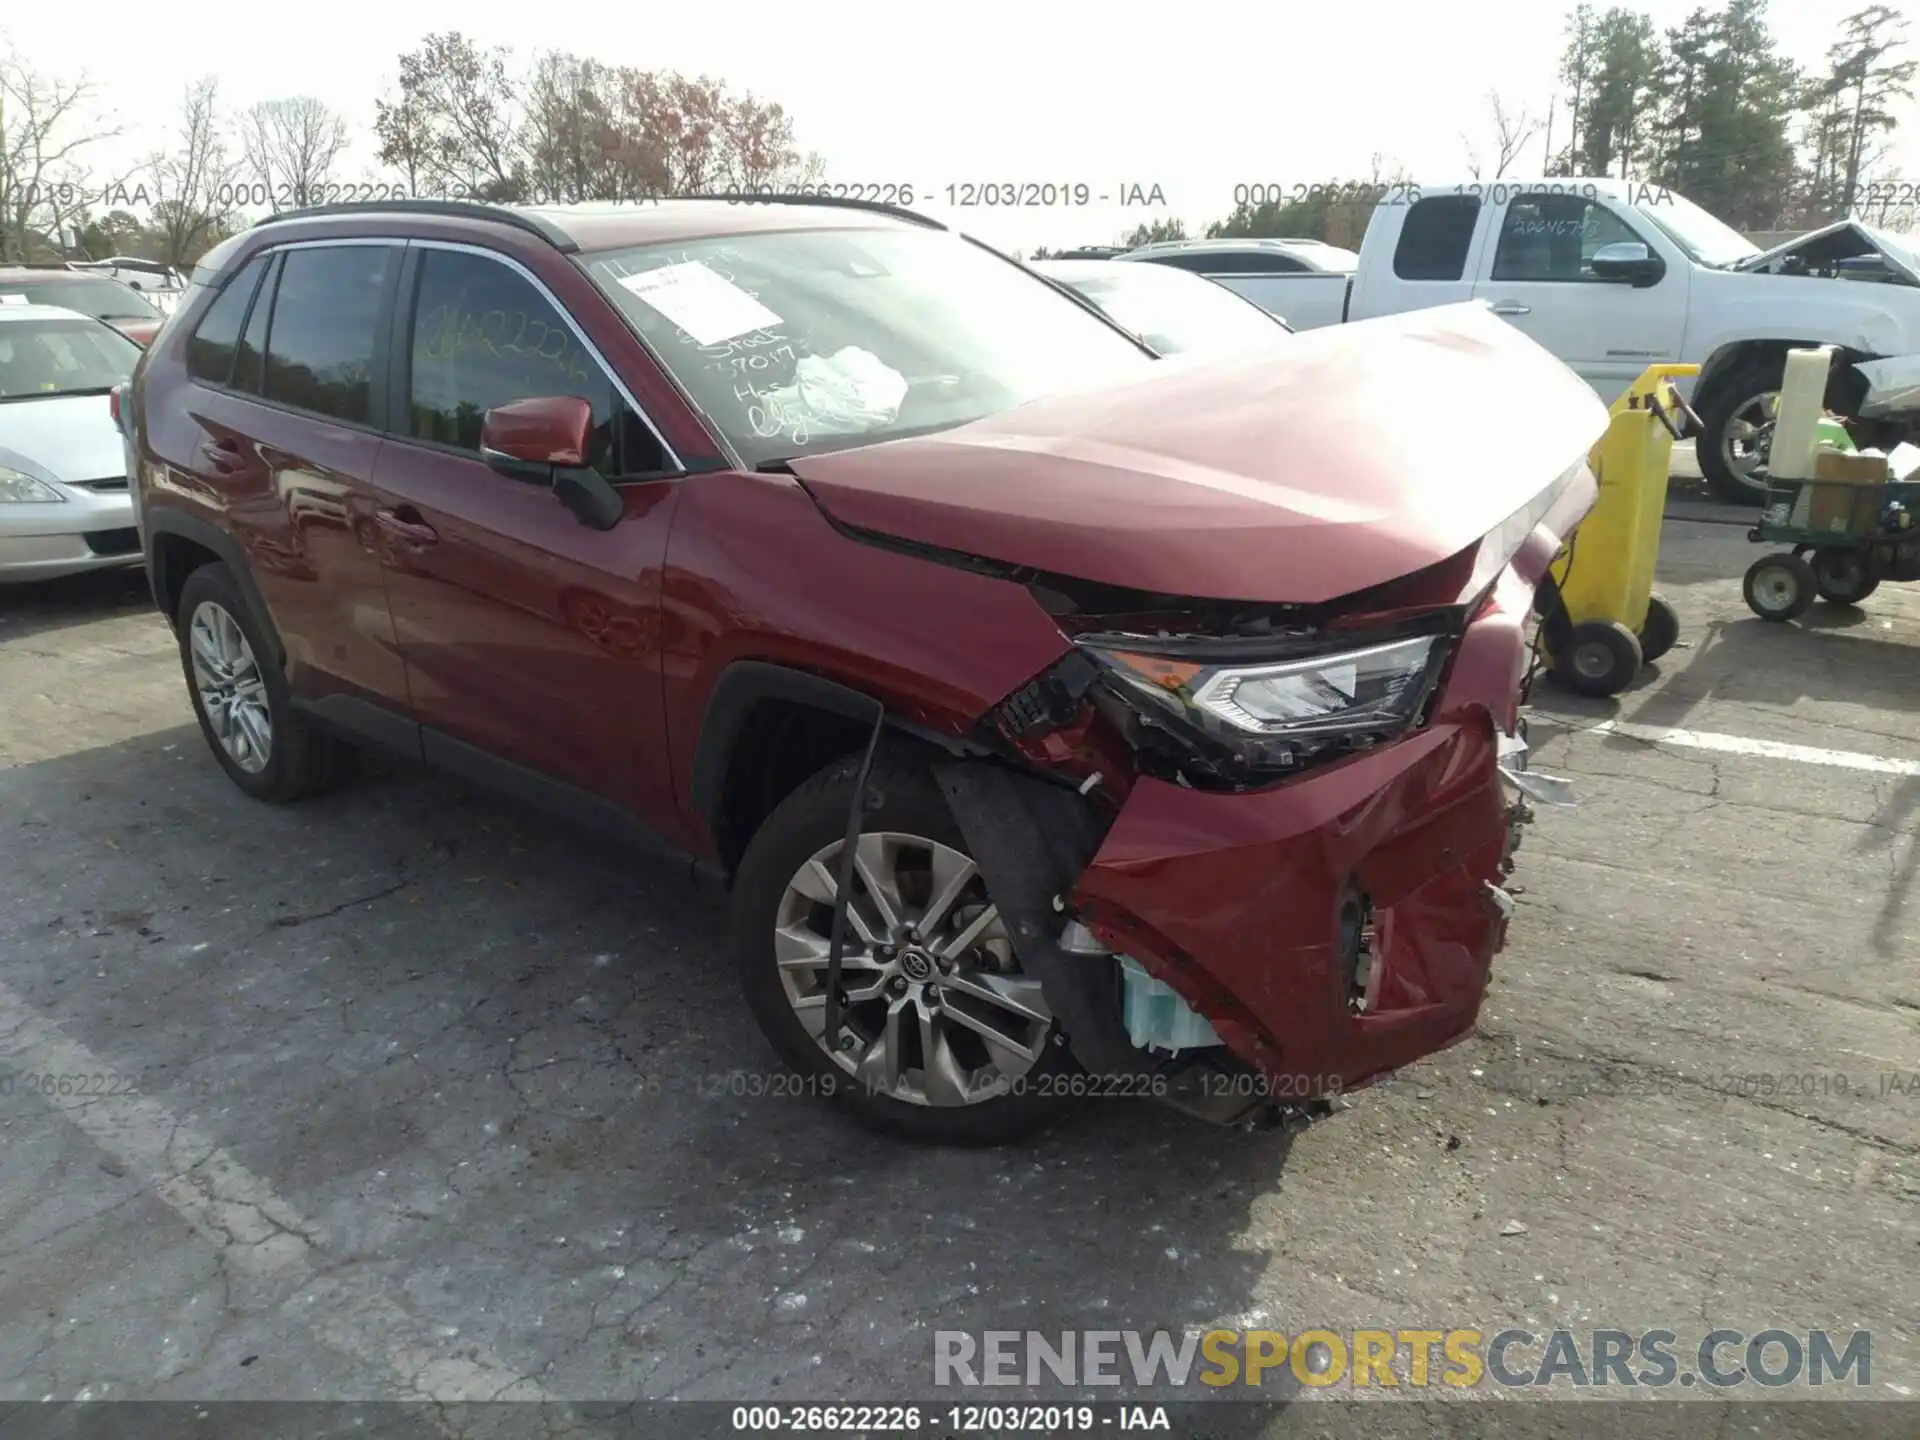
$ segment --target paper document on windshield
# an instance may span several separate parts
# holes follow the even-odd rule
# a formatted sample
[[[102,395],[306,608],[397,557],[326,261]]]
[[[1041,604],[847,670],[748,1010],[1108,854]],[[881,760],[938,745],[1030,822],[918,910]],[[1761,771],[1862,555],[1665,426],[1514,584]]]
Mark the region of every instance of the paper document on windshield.
[[[713,345],[738,336],[781,324],[781,316],[701,262],[693,261],[664,266],[619,279],[619,283],[690,336],[699,346]]]

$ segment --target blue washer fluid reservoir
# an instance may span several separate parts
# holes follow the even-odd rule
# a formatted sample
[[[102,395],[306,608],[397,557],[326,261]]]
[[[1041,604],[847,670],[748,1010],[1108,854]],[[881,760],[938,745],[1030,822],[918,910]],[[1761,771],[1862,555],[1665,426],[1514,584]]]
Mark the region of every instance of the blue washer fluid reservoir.
[[[1133,1045],[1171,1052],[1222,1045],[1222,1041],[1206,1019],[1191,1009],[1175,990],[1152,977],[1136,960],[1124,955],[1117,956],[1123,972],[1123,1015]]]

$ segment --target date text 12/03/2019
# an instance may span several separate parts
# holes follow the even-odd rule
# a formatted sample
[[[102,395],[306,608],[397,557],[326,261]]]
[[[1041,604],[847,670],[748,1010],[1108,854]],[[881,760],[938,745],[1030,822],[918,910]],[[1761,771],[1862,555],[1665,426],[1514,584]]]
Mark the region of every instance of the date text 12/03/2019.
[[[978,180],[928,186],[909,182],[823,182],[811,184],[729,186],[719,194],[733,203],[779,203],[783,201],[832,200],[911,207],[917,204],[935,204],[960,209],[983,208],[1081,208],[1099,204],[1135,208],[1163,208],[1168,204],[1163,186],[1151,182],[1067,180],[1018,181]]]

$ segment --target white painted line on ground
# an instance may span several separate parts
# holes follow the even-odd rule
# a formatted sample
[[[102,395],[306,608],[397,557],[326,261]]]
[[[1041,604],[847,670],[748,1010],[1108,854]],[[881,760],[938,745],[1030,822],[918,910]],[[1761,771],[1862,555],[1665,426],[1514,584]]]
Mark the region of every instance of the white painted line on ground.
[[[216,1143],[154,1099],[130,1090],[119,1069],[67,1035],[0,983],[0,1060],[19,1076],[55,1077],[50,1095],[40,1085],[19,1085],[16,1094],[35,1093],[112,1156],[221,1254],[222,1263],[253,1277],[309,1285],[311,1322],[326,1344],[382,1373],[392,1388],[387,1395],[336,1397],[344,1400],[395,1399],[452,1403],[503,1399],[558,1403],[540,1387],[467,1341],[456,1356],[428,1324],[410,1313],[361,1273],[331,1276],[324,1234]],[[60,1095],[58,1077],[72,1077],[71,1086],[94,1093]],[[487,1415],[510,1415],[513,1407],[488,1408]],[[472,1423],[464,1423],[458,1433],[472,1435]]]
[[[1572,726],[1573,732],[1592,735],[1613,734],[1647,742],[1728,754],[1794,761],[1807,764],[1901,776],[1920,776],[1920,761],[1896,759],[1859,752],[1837,750],[1709,732],[1641,724],[1627,721],[1610,720],[1591,726]]]

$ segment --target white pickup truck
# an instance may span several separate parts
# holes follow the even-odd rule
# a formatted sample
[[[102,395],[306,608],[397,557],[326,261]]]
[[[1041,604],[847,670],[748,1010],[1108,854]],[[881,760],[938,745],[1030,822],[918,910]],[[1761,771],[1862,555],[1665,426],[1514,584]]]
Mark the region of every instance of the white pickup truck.
[[[1568,364],[1611,403],[1649,363],[1699,363],[1701,376],[1682,387],[1703,425],[1697,444],[1701,470],[1723,498],[1756,504],[1764,491],[1767,451],[1787,349],[1825,343],[1839,350],[1827,403],[1840,414],[1857,415],[1868,385],[1859,363],[1920,352],[1920,257],[1904,241],[1856,222],[1839,222],[1764,252],[1700,207],[1663,187],[1608,178],[1382,185],[1352,276],[1322,273],[1211,275],[1299,329],[1481,299]],[[1884,421],[1871,438],[1885,444],[1908,433],[1905,421]]]

